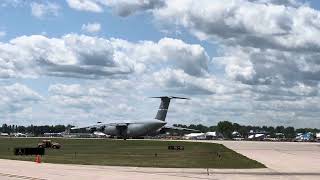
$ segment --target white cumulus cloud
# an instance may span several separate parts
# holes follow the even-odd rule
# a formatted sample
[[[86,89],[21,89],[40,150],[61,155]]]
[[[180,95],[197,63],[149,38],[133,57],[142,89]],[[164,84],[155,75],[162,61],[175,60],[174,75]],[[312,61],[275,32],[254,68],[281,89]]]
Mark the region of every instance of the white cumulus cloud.
[[[84,24],[82,25],[81,30],[89,33],[96,33],[101,31],[101,24],[96,22],[92,23],[90,23]]]
[[[8,85],[1,85],[0,88],[0,116],[2,120],[6,120],[11,117],[10,116],[23,111],[31,107],[32,104],[38,103],[42,100],[42,96],[28,87],[24,85],[17,83],[14,84]]]
[[[38,18],[42,18],[46,16],[58,16],[60,10],[60,6],[58,4],[50,2],[42,3],[33,2],[29,5],[31,6],[31,11],[32,15]]]
[[[99,13],[103,12],[105,8],[111,8],[116,15],[123,16],[123,17],[128,16],[137,12],[150,10],[160,8],[165,6],[165,1],[163,0],[132,0],[128,1],[124,0],[67,0],[69,7],[80,11],[87,11],[92,12]]]
[[[6,32],[4,31],[0,31],[0,38],[6,36]]]
[[[103,10],[101,6],[99,5],[99,1],[95,0],[66,0],[70,8],[72,8],[81,11],[99,12],[102,12]]]
[[[0,62],[3,62],[0,66],[0,75],[2,78],[19,77],[35,77],[44,75],[96,79],[104,77],[117,77],[134,73],[154,72],[166,67],[180,69],[192,76],[204,76],[208,75],[208,68],[209,58],[204,48],[199,45],[192,44],[188,44],[178,39],[164,38],[157,42],[145,41],[134,43],[125,40],[117,39],[108,39],[82,35],[72,34],[68,34],[60,38],[49,38],[41,35],[23,36],[12,39],[9,43],[0,43]]]
[[[81,35],[69,34],[59,38],[48,38],[42,35],[22,36],[11,40],[10,43],[0,43],[0,47],[1,51],[0,56],[0,62],[3,62],[0,68],[0,74],[2,78],[15,77],[36,77],[40,75],[61,76],[84,78],[96,78],[117,75],[123,75],[131,72],[131,68],[129,64],[114,59],[114,52],[113,47],[110,41],[106,39]]]
[[[112,42],[116,50],[116,54],[119,58],[128,59],[133,59],[136,61],[136,65],[137,71],[157,71],[164,67],[170,67],[183,70],[185,72],[193,76],[203,76],[208,73],[208,69],[209,57],[207,53],[203,47],[199,45],[195,44],[188,44],[179,39],[165,38],[161,38],[158,42],[146,41],[142,41],[138,43],[132,43],[124,40],[118,39],[113,39]]]

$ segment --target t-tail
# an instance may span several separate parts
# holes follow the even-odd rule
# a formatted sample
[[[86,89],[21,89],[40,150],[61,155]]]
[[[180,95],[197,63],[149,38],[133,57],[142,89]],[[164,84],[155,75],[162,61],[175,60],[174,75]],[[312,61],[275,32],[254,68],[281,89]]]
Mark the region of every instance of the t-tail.
[[[161,96],[159,97],[150,97],[153,98],[159,98],[161,99],[161,103],[160,105],[156,116],[155,119],[163,121],[165,121],[169,106],[171,98],[172,99],[185,99],[189,100],[189,98],[178,97],[170,96]]]

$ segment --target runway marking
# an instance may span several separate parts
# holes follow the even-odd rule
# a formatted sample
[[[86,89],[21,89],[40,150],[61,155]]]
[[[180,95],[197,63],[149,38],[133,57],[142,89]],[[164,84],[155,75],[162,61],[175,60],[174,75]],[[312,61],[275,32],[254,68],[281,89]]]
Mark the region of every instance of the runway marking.
[[[180,177],[184,178],[199,179],[203,179],[218,180],[214,177],[212,176],[215,174],[211,174],[210,176],[205,173],[198,174],[192,173],[187,173],[181,174],[183,173],[171,172],[151,172],[141,171],[137,171],[131,170],[133,171],[123,171],[123,172],[140,173],[156,175],[165,175],[171,177]],[[206,175],[203,177],[193,176],[196,175]],[[189,177],[188,175],[184,175],[187,174],[189,174]]]
[[[34,180],[45,180],[47,179],[39,178],[25,176],[17,175],[12,174],[0,173],[0,176],[3,176],[13,178],[21,179]]]
[[[218,171],[213,170],[215,169],[209,170],[210,174],[211,175],[219,174],[238,175],[252,175],[271,176],[320,176],[320,173],[314,172],[280,172],[273,169],[267,168],[271,171],[267,172],[258,172],[260,171],[252,172],[238,172],[240,171],[233,172],[229,171],[231,172],[225,171],[226,172]],[[178,176],[181,174],[199,175],[203,175],[207,173],[201,172],[159,172],[160,171],[154,172],[138,171],[134,171],[134,170],[132,171],[124,171],[127,172],[143,173],[148,174],[164,174],[169,176],[176,175],[174,176]]]

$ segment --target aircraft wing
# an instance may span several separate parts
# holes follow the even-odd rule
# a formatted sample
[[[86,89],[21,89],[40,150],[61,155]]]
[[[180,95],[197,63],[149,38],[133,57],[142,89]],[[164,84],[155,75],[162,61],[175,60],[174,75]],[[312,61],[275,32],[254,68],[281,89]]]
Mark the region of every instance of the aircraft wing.
[[[104,124],[100,123],[102,124],[98,124],[87,126],[82,126],[72,127],[71,130],[75,130],[84,129],[94,131],[103,129],[107,126],[112,126],[121,127],[119,128],[123,127],[127,127],[129,123],[112,123]]]
[[[160,130],[167,131],[171,131],[169,130],[174,131],[178,131],[187,132],[194,133],[201,132],[201,131],[194,129],[185,128],[172,126],[165,126]]]
[[[102,125],[97,126],[99,125],[92,125],[90,126],[80,126],[72,127],[71,130],[85,129],[89,129],[96,128],[100,127]]]
[[[122,127],[126,127],[129,126],[127,125],[131,123],[129,123],[111,123],[107,125],[111,126]]]
[[[95,124],[97,125],[82,126],[72,127],[71,130],[79,130],[84,129],[91,132],[98,131],[103,131],[104,127],[105,129],[106,124]]]

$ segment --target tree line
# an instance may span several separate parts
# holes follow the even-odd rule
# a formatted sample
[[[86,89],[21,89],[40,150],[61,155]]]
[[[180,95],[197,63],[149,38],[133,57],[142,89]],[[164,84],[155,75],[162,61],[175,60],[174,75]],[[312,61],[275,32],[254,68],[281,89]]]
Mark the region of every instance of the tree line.
[[[0,132],[5,133],[11,134],[16,133],[32,134],[35,136],[39,136],[45,133],[59,133],[63,132],[67,129],[71,127],[71,125],[66,126],[64,125],[54,125],[48,126],[50,125],[36,126],[32,125],[26,126],[11,125],[3,124],[0,128]]]

